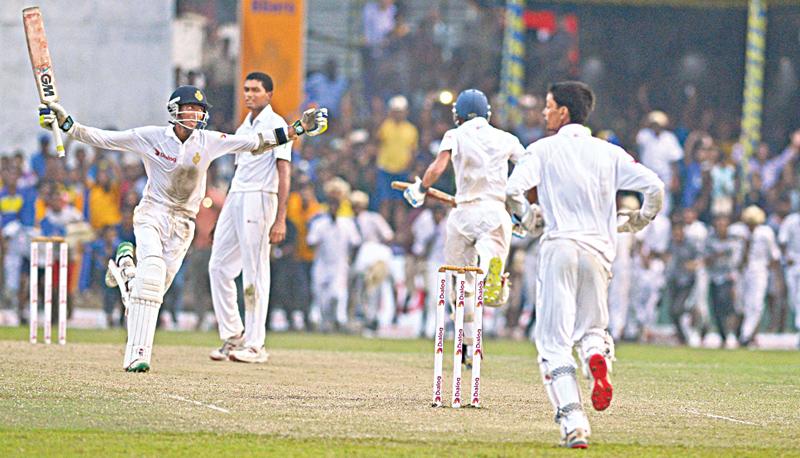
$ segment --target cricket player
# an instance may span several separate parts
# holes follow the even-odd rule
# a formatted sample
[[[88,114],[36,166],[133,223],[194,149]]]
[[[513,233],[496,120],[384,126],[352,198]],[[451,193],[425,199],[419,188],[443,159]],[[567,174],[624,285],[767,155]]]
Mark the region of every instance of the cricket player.
[[[770,269],[777,267],[781,254],[773,229],[765,224],[766,218],[765,212],[757,206],[752,205],[747,207],[741,212],[741,221],[729,226],[730,234],[743,240],[744,245],[741,270],[744,281],[740,282],[742,290],[742,299],[741,303],[743,315],[740,333],[740,345],[744,347],[748,346],[753,342],[761,320],[768,287]]]
[[[785,262],[784,272],[788,291],[788,301],[789,305],[794,311],[795,322],[794,323],[796,330],[800,331],[800,212],[796,212],[789,215],[783,220],[779,229],[778,238],[778,242],[783,252],[783,258]],[[798,340],[798,347],[800,347],[800,337]]]
[[[274,154],[238,153],[236,157],[237,167],[224,205],[216,225],[208,269],[213,306],[223,344],[209,354],[213,361],[229,360],[248,363],[265,363],[269,357],[265,349],[266,326],[270,285],[270,248],[284,239],[286,231],[286,213],[291,177],[291,141],[274,148]],[[273,82],[270,76],[261,72],[254,72],[247,75],[243,84],[244,102],[249,111],[243,122],[236,131],[236,135],[261,134],[288,127],[285,120],[274,112],[270,104],[273,96]],[[243,277],[245,319],[243,324],[238,308],[235,279],[240,273]]]
[[[138,245],[133,262],[134,248],[130,243],[122,243],[117,250],[116,263],[111,264],[107,284],[119,286],[126,304],[128,337],[122,368],[129,372],[145,372],[150,369],[152,346],[159,311],[165,294],[181,265],[194,234],[194,219],[205,192],[206,172],[212,161],[225,154],[244,153],[262,154],[303,134],[318,135],[327,129],[327,113],[323,110],[309,110],[290,128],[283,128],[252,135],[230,135],[204,130],[209,118],[209,105],[203,92],[195,86],[180,86],[170,96],[167,105],[171,126],[150,126],[121,131],[102,130],[76,123],[61,105],[52,102],[40,107],[40,126],[48,128],[55,119],[61,129],[75,140],[99,148],[132,152],[139,155],[144,163],[147,179],[142,198],[133,213],[134,234]]]
[[[634,234],[626,232],[617,234],[617,251],[612,267],[612,276],[609,286],[609,331],[613,339],[617,340],[623,337],[628,318],[631,299],[633,264],[632,251],[635,243]],[[636,197],[628,195],[620,198],[620,208],[628,209],[632,211],[639,209],[640,203]]]
[[[487,97],[480,90],[468,89],[460,93],[453,107],[453,115],[456,128],[447,131],[442,139],[436,159],[428,167],[422,179],[416,178],[415,183],[404,191],[404,196],[411,206],[417,208],[424,204],[426,189],[434,185],[452,161],[455,174],[457,191],[455,196],[457,207],[448,215],[445,254],[447,264],[459,266],[479,266],[485,274],[484,305],[498,307],[507,301],[509,293],[506,277],[503,273],[505,260],[508,256],[510,245],[512,222],[505,210],[505,189],[508,177],[508,161],[517,162],[525,153],[524,148],[516,137],[489,124],[491,113]],[[465,301],[465,342],[467,346],[466,361],[470,359],[472,352],[471,342],[474,330],[472,325],[473,301]],[[467,295],[474,294],[474,286],[470,286]],[[475,285],[473,281],[467,276],[467,285]]]
[[[536,305],[535,339],[543,382],[556,413],[555,418],[560,427],[563,446],[571,448],[587,448],[590,434],[589,422],[582,406],[572,348],[577,344],[585,375],[593,377],[592,404],[596,410],[605,410],[612,400],[612,386],[608,377],[614,357],[614,342],[607,332],[608,318],[607,298],[611,267],[616,255],[616,232],[636,232],[644,228],[661,209],[664,196],[664,185],[654,172],[637,163],[621,148],[592,136],[584,124],[594,105],[594,93],[583,83],[570,81],[550,85],[543,113],[550,136],[529,145],[527,154],[514,170],[508,182],[507,195],[509,209],[519,216],[528,231],[535,225],[539,217],[536,204],[530,204],[525,195],[536,186],[545,226],[541,241],[538,299]],[[637,191],[645,195],[641,210],[623,211],[624,221],[620,226],[617,220],[616,193],[621,190]]]

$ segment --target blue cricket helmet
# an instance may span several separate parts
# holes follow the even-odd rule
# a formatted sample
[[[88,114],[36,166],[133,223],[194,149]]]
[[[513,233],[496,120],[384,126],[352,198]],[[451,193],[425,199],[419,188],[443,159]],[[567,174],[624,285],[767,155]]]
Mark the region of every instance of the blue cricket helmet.
[[[489,120],[491,115],[491,108],[489,104],[488,99],[482,91],[475,89],[467,89],[460,93],[453,107],[454,122],[458,125],[461,123],[477,117],[482,117]]]

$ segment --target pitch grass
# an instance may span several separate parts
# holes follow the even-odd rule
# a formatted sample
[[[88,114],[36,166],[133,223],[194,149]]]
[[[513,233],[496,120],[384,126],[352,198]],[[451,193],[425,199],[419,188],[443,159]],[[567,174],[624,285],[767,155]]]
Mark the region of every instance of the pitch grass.
[[[429,408],[432,341],[371,340],[349,336],[297,334],[271,334],[268,339],[270,363],[256,366],[210,362],[206,353],[219,343],[214,333],[158,333],[151,374],[122,373],[123,332],[71,330],[67,347],[27,344],[27,328],[0,328],[0,456],[369,456],[515,456],[584,454],[599,456],[800,456],[800,355],[796,352],[720,351],[628,345],[619,347],[614,376],[615,398],[608,412],[588,412],[594,430],[589,453],[557,449],[558,434],[539,376],[533,347],[525,342],[487,341],[483,378],[483,409]],[[446,394],[450,394],[450,376],[446,377]]]

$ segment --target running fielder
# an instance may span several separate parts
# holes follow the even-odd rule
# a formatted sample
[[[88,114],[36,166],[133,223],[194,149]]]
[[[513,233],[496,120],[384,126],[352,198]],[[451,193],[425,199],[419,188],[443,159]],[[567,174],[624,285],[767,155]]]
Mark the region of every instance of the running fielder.
[[[455,198],[457,206],[448,216],[445,246],[446,264],[460,266],[479,266],[485,273],[484,305],[498,307],[505,303],[509,294],[508,283],[503,273],[505,260],[508,256],[511,236],[512,222],[505,210],[505,189],[508,177],[508,160],[516,162],[526,153],[516,137],[489,124],[491,113],[488,99],[480,90],[469,89],[460,93],[453,108],[454,121],[457,127],[446,132],[440,145],[437,157],[428,167],[422,180],[416,178],[415,183],[404,191],[404,197],[412,207],[420,207],[424,202],[427,189],[434,184],[445,171],[451,160],[454,167],[457,191]],[[466,301],[465,316],[465,341],[468,347],[465,355],[468,361],[472,353],[471,342],[474,330],[472,325],[473,301]],[[467,285],[475,285],[468,277]],[[468,290],[467,295],[475,293]]]
[[[286,229],[286,212],[291,176],[291,141],[274,149],[274,154],[260,155],[247,152],[237,154],[237,167],[224,205],[216,225],[208,269],[214,309],[223,345],[211,352],[210,359],[217,361],[227,360],[250,363],[265,363],[269,357],[264,347],[270,286],[270,247],[284,240]],[[270,76],[260,71],[247,74],[243,85],[244,101],[249,112],[235,135],[261,134],[288,127],[283,118],[274,112],[270,104],[273,94],[273,82]],[[235,279],[240,273],[243,277],[245,313],[244,325],[239,314]]]
[[[171,126],[150,126],[121,131],[102,130],[76,123],[61,105],[52,102],[40,106],[40,126],[47,128],[56,120],[61,129],[77,141],[99,148],[132,152],[138,154],[144,162],[147,180],[142,199],[134,211],[134,232],[138,247],[135,254],[137,262],[133,261],[134,247],[130,242],[123,242],[117,250],[116,263],[110,263],[111,276],[107,275],[107,284],[114,286],[121,280],[120,288],[126,305],[128,338],[122,367],[129,372],[145,372],[150,369],[152,346],[159,311],[165,293],[181,265],[194,233],[194,219],[205,192],[206,172],[212,161],[225,154],[240,153],[262,154],[303,134],[318,135],[327,129],[326,110],[309,110],[290,128],[281,128],[268,132],[244,136],[230,135],[204,130],[209,118],[209,105],[203,92],[194,86],[180,86],[172,93],[167,104]]]
[[[531,144],[525,157],[514,170],[508,182],[507,193],[509,209],[520,217],[529,231],[533,228],[538,218],[538,205],[529,203],[525,196],[527,191],[536,186],[545,224],[540,251],[539,282],[542,286],[536,305],[535,339],[543,382],[556,413],[555,420],[560,426],[562,445],[571,448],[587,448],[590,431],[588,419],[583,411],[572,348],[577,344],[585,375],[590,371],[594,379],[592,402],[595,410],[605,410],[610,404],[613,390],[608,377],[614,357],[613,340],[606,330],[608,323],[607,300],[611,266],[616,254],[616,232],[638,232],[651,221],[662,207],[665,186],[652,171],[637,163],[621,148],[592,136],[584,124],[594,105],[594,95],[588,86],[579,82],[563,82],[550,85],[543,113],[550,136]],[[624,212],[625,220],[618,228],[616,195],[621,189],[644,193],[642,209]]]

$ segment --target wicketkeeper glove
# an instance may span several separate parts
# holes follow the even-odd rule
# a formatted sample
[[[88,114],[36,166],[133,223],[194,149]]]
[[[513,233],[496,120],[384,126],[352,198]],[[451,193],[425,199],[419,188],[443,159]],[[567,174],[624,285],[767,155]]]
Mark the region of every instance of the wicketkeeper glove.
[[[403,195],[409,204],[414,208],[418,208],[424,204],[426,193],[427,190],[423,187],[422,182],[419,177],[415,177],[415,182],[410,186],[404,190]]]
[[[42,128],[46,129],[50,129],[54,121],[57,121],[57,124],[64,132],[68,132],[74,124],[74,122],[71,117],[61,105],[55,102],[47,102],[44,104],[39,104],[39,123]]]
[[[628,232],[635,233],[640,231],[646,227],[651,222],[655,215],[649,216],[644,214],[639,210],[622,209],[618,211],[618,217],[623,217],[627,219],[617,227],[617,232]]]

